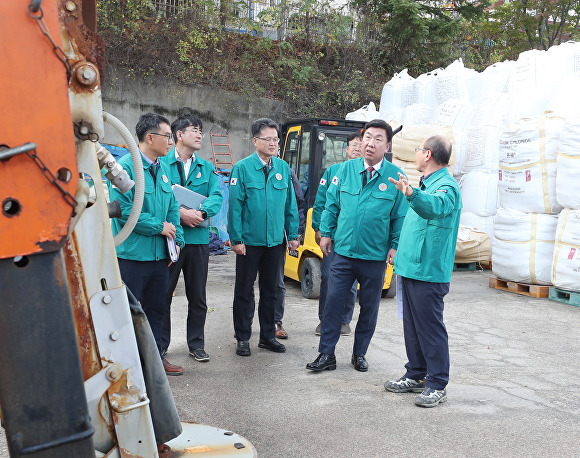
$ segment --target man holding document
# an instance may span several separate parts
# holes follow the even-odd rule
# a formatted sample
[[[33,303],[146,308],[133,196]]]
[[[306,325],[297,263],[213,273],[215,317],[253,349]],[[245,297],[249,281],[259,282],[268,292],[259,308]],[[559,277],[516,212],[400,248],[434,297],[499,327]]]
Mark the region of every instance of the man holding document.
[[[185,114],[178,117],[170,126],[176,146],[161,160],[169,167],[169,178],[180,206],[179,211],[184,234],[185,243],[178,260],[171,265],[169,271],[169,286],[166,297],[166,312],[161,340],[162,350],[166,352],[170,344],[171,332],[170,307],[173,293],[182,270],[184,275],[185,289],[188,302],[187,331],[187,341],[190,355],[200,362],[207,362],[211,357],[205,352],[204,331],[207,310],[206,297],[206,285],[208,272],[209,244],[208,219],[221,209],[222,197],[219,180],[212,163],[194,154],[200,150],[203,137],[203,127],[201,119],[192,114]]]
[[[139,118],[136,129],[144,172],[145,192],[142,210],[133,232],[116,249],[122,280],[141,304],[146,315],[162,358],[164,368],[167,375],[181,375],[184,368],[169,363],[164,356],[160,342],[165,312],[165,293],[168,282],[168,264],[172,262],[169,258],[167,238],[176,242],[176,255],[184,244],[182,229],[180,225],[178,204],[172,192],[167,167],[160,159],[165,156],[172,147],[173,143],[169,122],[165,117],[154,113],[146,113]],[[115,235],[120,231],[126,222],[132,208],[135,190],[133,189],[124,194],[109,182],[110,201],[117,200],[121,207],[123,217],[112,220],[112,228]],[[130,155],[124,155],[119,162],[133,180],[135,176],[135,169]]]

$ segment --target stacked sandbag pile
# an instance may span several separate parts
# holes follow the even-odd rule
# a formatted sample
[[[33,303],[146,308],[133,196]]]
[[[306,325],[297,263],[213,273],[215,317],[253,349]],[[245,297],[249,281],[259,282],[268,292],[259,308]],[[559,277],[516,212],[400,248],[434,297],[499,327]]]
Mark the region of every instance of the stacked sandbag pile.
[[[369,104],[364,106],[353,112],[348,113],[345,118],[347,120],[365,121],[366,122],[376,119],[380,118],[380,114],[376,109],[374,102],[370,102]]]
[[[437,69],[414,78],[404,70],[395,75],[383,88],[379,110],[379,117],[394,125],[403,124],[403,131],[393,141],[394,162],[408,174],[412,184],[416,184],[421,174],[414,170],[415,157],[413,148],[432,133],[442,134],[454,140],[454,159],[450,169],[462,188],[464,206],[460,223],[484,231],[494,240],[494,219],[499,206],[505,207],[500,219],[501,235],[498,246],[529,246],[551,240],[555,243],[572,243],[570,238],[556,238],[554,220],[561,211],[580,210],[580,169],[580,147],[580,108],[580,43],[570,42],[552,47],[547,51],[532,50],[521,53],[516,61],[499,62],[478,73],[465,67],[459,59],[444,69]],[[557,257],[554,252],[552,261],[536,258],[524,262],[527,274],[510,275],[522,267],[510,252],[500,253],[505,260],[499,261],[497,274],[513,281],[517,278],[548,283],[552,280],[544,277],[546,263],[554,263],[553,276],[556,283],[563,261],[561,248]],[[538,243],[538,237],[531,232],[524,241],[520,233],[522,220],[544,236],[553,228],[554,234]],[[505,219],[514,217],[512,235]],[[560,132],[569,134],[560,148]],[[501,267],[510,259],[514,266]],[[492,245],[492,259],[496,245],[495,241]],[[576,273],[580,275],[580,266],[576,265]],[[405,136],[406,129],[414,131]],[[505,245],[511,240],[517,244]]]
[[[580,187],[577,183],[580,179],[580,116],[566,123],[561,133],[561,144],[557,159],[556,195],[558,203],[564,207],[558,218],[553,255],[552,284],[557,287],[565,290],[580,291]]]

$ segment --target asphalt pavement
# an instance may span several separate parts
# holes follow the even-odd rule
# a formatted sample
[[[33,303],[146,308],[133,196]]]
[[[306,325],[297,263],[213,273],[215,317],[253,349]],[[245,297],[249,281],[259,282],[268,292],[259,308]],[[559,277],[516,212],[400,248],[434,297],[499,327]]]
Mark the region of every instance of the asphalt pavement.
[[[256,321],[250,343],[252,354],[249,358],[235,355],[236,342],[233,336],[232,312],[235,254],[211,257],[207,291],[209,309],[206,326],[206,350],[212,358],[208,363],[196,362],[188,353],[185,337],[186,297],[180,280],[172,308],[173,342],[169,349],[168,360],[185,367],[185,375],[169,379],[181,419],[211,425],[238,433],[252,442],[260,457],[449,457],[504,457],[509,456],[552,457],[580,455],[580,390],[576,384],[580,351],[580,307],[488,288],[490,270],[455,272],[446,302],[445,317],[450,343],[451,371],[447,402],[431,409],[416,407],[413,402],[416,393],[397,394],[384,391],[383,382],[404,375],[405,354],[401,320],[397,319],[396,299],[382,299],[376,331],[367,354],[370,367],[367,373],[356,372],[350,362],[354,335],[341,337],[336,349],[338,370],[312,374],[304,366],[317,356],[318,338],[315,334],[318,302],[303,297],[298,283],[288,279],[284,325],[289,334],[286,353],[280,354],[257,348],[259,327]],[[8,456],[3,436],[0,442],[0,456]],[[358,306],[353,319],[353,330],[358,314]]]

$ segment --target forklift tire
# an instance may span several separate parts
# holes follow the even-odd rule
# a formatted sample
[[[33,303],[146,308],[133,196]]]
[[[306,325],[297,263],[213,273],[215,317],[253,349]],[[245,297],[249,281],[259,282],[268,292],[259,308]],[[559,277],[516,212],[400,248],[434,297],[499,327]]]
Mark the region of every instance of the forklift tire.
[[[319,259],[315,257],[308,257],[303,262],[301,270],[300,281],[302,293],[305,298],[312,299],[318,298],[320,293],[321,275],[321,263]]]
[[[396,295],[396,275],[392,275],[391,282],[388,289],[387,290],[383,290],[381,294],[382,298],[394,298]]]

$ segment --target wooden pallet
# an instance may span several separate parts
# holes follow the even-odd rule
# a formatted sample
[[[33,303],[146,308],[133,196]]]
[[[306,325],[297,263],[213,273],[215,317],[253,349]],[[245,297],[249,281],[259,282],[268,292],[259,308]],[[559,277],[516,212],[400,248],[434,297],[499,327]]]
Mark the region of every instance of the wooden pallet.
[[[454,263],[454,266],[453,271],[473,271],[477,270],[478,266],[478,263],[474,262],[470,262],[472,263]]]
[[[549,298],[550,286],[538,285],[532,285],[508,281],[502,280],[495,277],[490,277],[489,282],[489,287],[497,289],[537,298]]]
[[[551,300],[560,302],[575,306],[580,307],[580,293],[571,291],[564,290],[556,287],[550,287],[549,292],[549,299]]]

